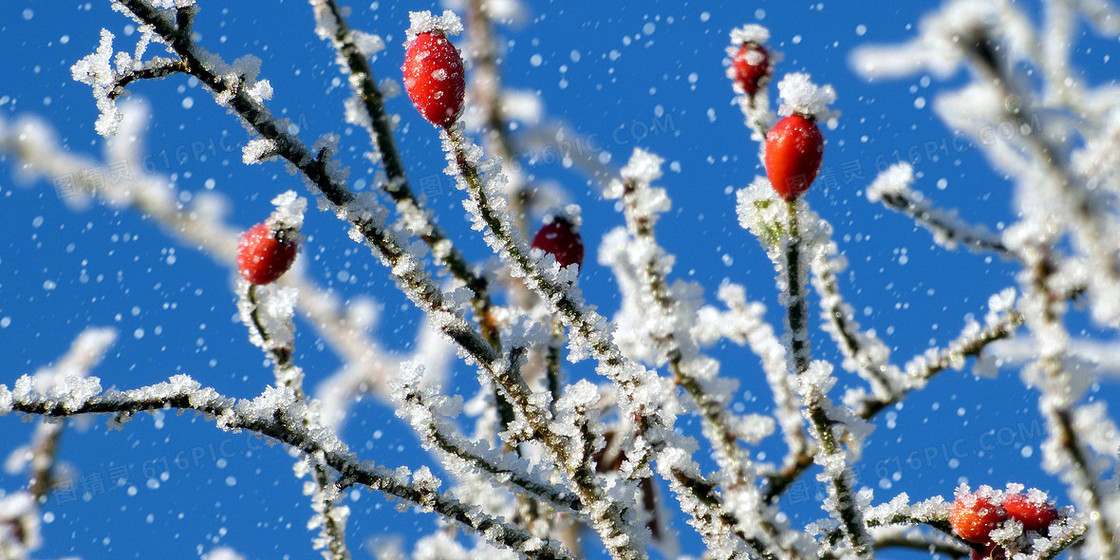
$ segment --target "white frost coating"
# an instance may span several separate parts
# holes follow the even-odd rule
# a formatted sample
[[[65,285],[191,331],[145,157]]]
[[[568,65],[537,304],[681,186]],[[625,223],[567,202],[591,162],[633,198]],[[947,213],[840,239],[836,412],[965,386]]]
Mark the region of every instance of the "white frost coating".
[[[12,392],[13,397],[16,401],[25,402],[45,401],[48,405],[61,407],[67,411],[74,411],[84,405],[88,400],[101,392],[100,378],[94,377],[84,377],[75,373],[69,373],[62,377],[45,380],[25,375],[20,377],[15,383]]]
[[[837,96],[835,91],[831,85],[819,86],[812,82],[810,76],[804,73],[789,73],[778,84],[779,95],[782,101],[778,113],[784,117],[795,113],[814,117],[818,122],[827,122],[838,117],[840,112],[831,110],[828,106],[836,101]]]
[[[242,160],[245,165],[259,164],[270,158],[275,157],[277,146],[273,139],[257,138],[249,141],[244,147]]]
[[[252,83],[246,90],[247,95],[259,104],[271,99],[273,94],[273,89],[268,80],[259,80]]]
[[[108,95],[113,91],[118,75],[110,65],[113,54],[113,43],[114,35],[106,29],[102,29],[98,48],[91,54],[81,59],[70,68],[74,80],[91,86],[99,114],[95,127],[98,134],[107,137],[115,133],[120,122],[122,115],[115,102]]]
[[[250,341],[255,345],[267,351],[285,348],[293,348],[295,327],[292,321],[299,295],[298,290],[292,287],[280,287],[273,284],[255,286],[256,306],[246,298],[240,298],[238,305],[241,320],[248,328]],[[247,281],[238,277],[239,293],[246,293],[250,286]],[[268,336],[268,340],[264,339],[260,332],[261,328]],[[260,329],[255,325],[260,324]]]
[[[870,202],[879,202],[885,194],[894,194],[906,191],[914,181],[914,175],[912,166],[904,161],[891,166],[886,170],[881,172],[867,189],[866,196]]]
[[[295,229],[300,229],[303,223],[304,215],[307,205],[307,199],[302,197],[298,196],[296,192],[289,190],[276,196],[271,202],[276,208],[272,214],[271,218],[274,223],[283,227]]]
[[[318,37],[323,40],[333,40],[338,33],[338,22],[333,13],[331,8],[325,0],[314,0],[311,2],[315,24],[315,30]]]
[[[351,30],[350,39],[362,54],[366,58],[372,57],[386,48],[384,40],[378,35],[356,30]]]
[[[770,324],[765,321],[766,307],[759,302],[748,302],[745,287],[725,281],[720,286],[717,296],[727,307],[726,312],[707,306],[700,309],[693,333],[702,344],[711,345],[725,338],[740,345],[747,344],[760,361],[771,389],[775,406],[773,413],[789,448],[796,448],[804,428],[797,399],[791,387],[791,379],[787,371],[787,351],[778,338]]]
[[[663,173],[661,167],[665,159],[639,148],[635,148],[628,163],[619,172],[624,178],[645,183],[650,183],[661,178]]]
[[[524,314],[520,314],[512,318],[507,329],[503,330],[502,337],[504,344],[511,348],[527,348],[539,345],[547,344],[550,334],[543,324]]]
[[[420,34],[436,31],[441,31],[448,36],[455,36],[463,31],[463,26],[459,17],[453,11],[445,10],[441,16],[435,16],[429,11],[416,11],[410,12],[410,26],[407,31],[406,48]]]
[[[740,27],[733,29],[730,34],[731,40],[734,45],[740,45],[744,43],[752,42],[761,45],[767,42],[770,37],[770,32],[766,27],[756,24],[747,24]]]
[[[784,202],[777,195],[764,177],[757,176],[751,185],[736,192],[737,203],[736,208],[740,225],[755,235],[763,246],[770,252],[776,251],[787,227],[787,219]],[[772,259],[781,255],[771,255]]]
[[[832,365],[824,360],[815,360],[809,364],[807,369],[797,377],[796,386],[798,392],[804,401],[815,402],[826,399],[829,392],[838,381],[832,374]]]
[[[868,508],[865,514],[865,519],[869,522],[873,521],[883,524],[891,523],[892,519],[907,518],[922,522],[932,522],[938,520],[943,521],[950,511],[950,504],[941,496],[936,496],[915,504],[910,504],[909,497],[906,493],[901,493],[889,502]]]

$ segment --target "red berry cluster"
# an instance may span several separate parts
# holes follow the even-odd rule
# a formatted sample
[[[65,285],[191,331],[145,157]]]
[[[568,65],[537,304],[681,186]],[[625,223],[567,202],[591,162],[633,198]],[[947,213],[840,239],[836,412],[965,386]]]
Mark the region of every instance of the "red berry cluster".
[[[552,255],[562,268],[574,264],[581,268],[584,256],[584,244],[575,224],[566,218],[562,217],[554,217],[551,221],[543,225],[532,241],[532,248],[541,250]]]
[[[975,549],[970,556],[975,560],[1002,559],[1008,557],[1006,549],[991,540],[990,533],[1011,518],[1022,524],[1024,531],[1031,531],[1046,535],[1049,527],[1058,517],[1058,512],[1052,504],[1041,500],[1033,500],[1030,496],[1019,493],[1000,493],[992,491],[985,491],[959,494],[952,505],[949,518],[953,533],[967,541],[984,546],[982,549]]]
[[[241,238],[238,248],[237,260],[240,273],[250,283],[259,285],[274,282],[289,269],[297,254],[299,236],[298,232],[290,228],[280,227],[274,224],[270,220],[256,225],[246,232]]]
[[[460,53],[449,41],[442,30],[434,30],[418,34],[408,47],[402,68],[405,89],[416,107],[423,117],[436,126],[447,127],[454,124],[462,110],[465,91],[465,73]]]

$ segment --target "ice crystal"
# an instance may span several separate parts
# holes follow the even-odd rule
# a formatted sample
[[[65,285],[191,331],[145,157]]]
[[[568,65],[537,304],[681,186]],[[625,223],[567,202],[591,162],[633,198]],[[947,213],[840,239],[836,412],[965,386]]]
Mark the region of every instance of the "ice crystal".
[[[819,86],[812,82],[810,76],[804,73],[789,73],[777,84],[782,103],[778,111],[780,115],[800,114],[814,117],[818,121],[827,122],[838,117],[840,112],[831,110],[829,106],[836,101],[836,93],[831,85]]]
[[[411,43],[419,34],[435,31],[442,31],[445,35],[452,36],[457,35],[462,32],[463,26],[459,17],[453,11],[445,10],[441,16],[435,16],[429,11],[418,11],[410,12],[410,25],[407,31],[406,45]]]

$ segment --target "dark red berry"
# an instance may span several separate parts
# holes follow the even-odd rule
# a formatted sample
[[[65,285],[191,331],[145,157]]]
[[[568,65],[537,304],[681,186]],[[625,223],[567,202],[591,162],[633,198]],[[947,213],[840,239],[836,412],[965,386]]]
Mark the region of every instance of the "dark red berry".
[[[733,78],[736,84],[746,93],[752,96],[768,82],[771,74],[770,59],[767,49],[761,45],[753,42],[747,42],[742,44],[732,59]]]
[[[793,114],[782,119],[771,129],[766,138],[764,159],[767,175],[774,190],[786,201],[796,199],[806,191],[816,177],[822,163],[824,142],[821,132],[813,121],[798,114]]]
[[[955,534],[963,539],[971,542],[984,544],[990,541],[989,534],[1006,516],[1002,508],[983,497],[973,494],[965,494],[959,496],[952,505],[949,518],[952,529]]]
[[[562,268],[566,267],[574,263],[579,267],[583,266],[584,248],[581,237],[573,223],[565,218],[558,217],[543,225],[534,238],[532,244],[532,249],[539,249],[552,255]]]
[[[418,110],[425,119],[437,126],[447,127],[454,123],[462,110],[465,91],[465,73],[460,53],[450,42],[442,31],[436,30],[418,34],[407,50],[403,67],[405,89]]]
[[[1010,518],[1015,519],[1022,523],[1025,530],[1043,532],[1058,518],[1058,512],[1054,506],[1044,501],[1032,501],[1028,496],[1021,494],[1009,494],[1003,500],[1002,505]]]
[[[276,280],[288,270],[295,259],[298,249],[298,233],[292,229],[276,227],[266,222],[257,224],[243,235],[239,244],[237,261],[241,275],[252,284],[267,284]]]
[[[970,560],[1007,560],[1007,554],[1004,548],[994,543],[988,543],[982,550],[972,549],[969,556]]]

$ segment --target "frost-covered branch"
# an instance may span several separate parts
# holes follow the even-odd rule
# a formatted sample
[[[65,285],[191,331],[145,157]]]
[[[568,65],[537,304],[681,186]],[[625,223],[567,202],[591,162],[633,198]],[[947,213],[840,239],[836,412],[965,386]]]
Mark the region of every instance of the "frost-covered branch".
[[[437,394],[434,388],[421,386],[422,367],[412,365],[412,375],[407,374],[407,366],[398,381],[398,415],[408,421],[418,433],[425,447],[440,449],[445,463],[454,472],[477,470],[489,474],[495,482],[513,484],[525,490],[557,507],[577,513],[584,510],[579,498],[554,486],[525,470],[524,460],[515,460],[511,455],[499,453],[484,442],[469,440],[457,431],[453,424],[442,418],[443,414],[451,412],[455,405],[455,400]]]
[[[540,296],[568,327],[572,340],[572,351],[578,359],[589,354],[597,360],[600,373],[617,384],[620,389],[621,410],[635,426],[636,432],[632,442],[634,448],[629,460],[631,472],[640,473],[658,452],[668,452],[673,448],[668,437],[670,425],[664,410],[670,406],[659,395],[672,394],[662,388],[663,382],[655,373],[626,358],[605,329],[604,319],[595,312],[585,308],[566,274],[573,274],[569,268],[556,274],[554,262],[550,271],[531,259],[523,241],[506,215],[504,196],[498,191],[494,183],[499,171],[492,160],[481,161],[481,150],[466,141],[458,124],[442,132],[449,161],[449,169],[455,169],[461,179],[460,186],[470,197],[465,206],[474,217],[476,228],[487,229],[486,239],[490,246],[510,263],[513,275],[525,278],[526,285]],[[666,466],[660,466],[659,471],[666,476]]]
[[[294,362],[294,305],[298,294],[289,288],[277,290],[268,285],[261,285],[238,278],[239,306],[242,321],[249,330],[249,340],[261,348],[273,362],[277,390],[290,392],[294,401],[299,404],[303,416],[299,420],[301,426],[308,430],[323,429],[318,414],[320,402],[308,399],[303,386],[303,370]],[[304,486],[304,494],[312,496],[312,506],[315,513],[308,527],[320,527],[320,534],[313,542],[315,549],[324,550],[323,555],[326,560],[350,560],[350,554],[346,541],[345,528],[350,508],[337,503],[340,490],[319,455],[311,455],[300,462],[295,471],[301,478],[310,471],[312,480]],[[307,202],[289,190],[272,201],[277,207],[269,221],[270,225],[281,229],[298,239]]]
[[[704,306],[700,283],[671,279],[675,262],[655,236],[655,223],[670,206],[667,192],[651,184],[660,178],[660,158],[638,150],[622,170],[613,170],[609,153],[571,126],[540,121],[540,97],[504,89],[500,77],[505,45],[494,29],[522,12],[517,0],[457,0],[469,24],[470,91],[464,103],[466,70],[450,37],[463,29],[455,14],[414,13],[405,52],[405,88],[423,117],[436,126],[471,225],[495,256],[485,268],[469,264],[410,185],[386,102],[396,85],[375,80],[372,60],[385,46],[379,36],[352,29],[338,0],[311,0],[317,35],[328,43],[351,89],[342,130],[307,143],[266,105],[273,91],[252,55],[228,63],[200,45],[194,0],[112,0],[113,6],[137,22],[135,48],[120,53],[105,30],[95,51],[72,67],[73,78],[91,86],[109,148],[105,163],[73,159],[31,127],[13,131],[0,122],[0,150],[15,154],[31,172],[73,180],[56,182],[67,203],[85,203],[88,194],[145,213],[172,235],[232,263],[236,233],[221,212],[228,199],[202,190],[191,198],[141,167],[139,110],[118,100],[135,82],[182,75],[207,90],[251,132],[242,156],[246,165],[277,159],[302,178],[320,206],[345,222],[354,241],[365,245],[429,323],[402,365],[369,334],[375,307],[364,300],[351,311],[326,289],[306,280],[303,263],[272,286],[237,285],[243,324],[274,365],[275,383],[254,400],[235,401],[184,376],[133,391],[102,390],[98,378],[70,377],[39,388],[28,376],[0,390],[0,411],[60,418],[105,412],[119,425],[140,411],[195,410],[226,430],[247,430],[290,446],[312,507],[316,546],[331,560],[346,560],[347,490],[367,486],[450,521],[417,543],[414,557],[432,560],[506,556],[575,559],[583,527],[593,529],[607,554],[618,560],[693,555],[676,549],[664,505],[674,500],[703,543],[705,558],[863,560],[888,547],[1033,560],[1050,559],[1075,546],[1082,555],[1120,560],[1120,502],[1102,474],[1115,465],[1120,434],[1102,396],[1087,396],[1078,374],[1071,332],[1082,328],[1072,303],[1085,303],[1099,326],[1115,327],[1120,316],[1120,149],[1120,88],[1090,88],[1068,63],[1078,20],[1116,34],[1115,11],[1096,0],[1046,2],[1040,25],[1012,1],[948,0],[906,46],[856,55],[865,71],[880,75],[920,69],[941,76],[969,65],[973,82],[932,104],[953,129],[979,136],[987,125],[1014,131],[977,147],[1016,184],[1011,225],[973,224],[937,207],[911,188],[917,170],[904,163],[887,170],[868,188],[868,197],[913,218],[944,245],[994,252],[1025,268],[1016,294],[1001,292],[982,321],[967,315],[961,336],[898,366],[873,327],[858,324],[854,298],[869,292],[843,287],[846,261],[829,225],[799,199],[820,169],[835,91],[796,73],[781,81],[782,108],[772,113],[767,83],[780,54],[767,50],[768,30],[753,24],[733,30],[728,74],[769,176],[738,192],[739,222],[758,237],[774,266],[786,328],[781,338],[737,281],[726,279],[718,295],[724,307]],[[1061,476],[1083,516],[1046,502],[1055,523],[1028,528],[1007,502],[995,502],[993,529],[977,536],[951,522],[948,503],[938,497],[911,506],[905,494],[874,508],[871,489],[857,487],[855,475],[871,420],[949,368],[992,368],[988,346],[1011,337],[1021,325],[1029,328],[1033,348],[1022,379],[1037,389],[1049,436],[1042,448],[1044,468]],[[528,145],[559,151],[564,165],[588,172],[623,211],[627,224],[607,237],[599,258],[614,269],[622,303],[612,324],[586,301],[574,267],[527,239],[528,218],[544,204],[563,203],[547,179],[522,174],[519,163],[536,164]],[[353,399],[367,390],[386,396],[455,485],[449,492],[428,468],[392,470],[359,460],[336,435]],[[295,347],[293,310],[299,308],[343,363],[312,397]],[[815,466],[827,492],[822,519],[806,524],[778,498]],[[352,191],[340,141],[354,130],[367,131],[373,193]],[[750,359],[724,372],[706,348],[725,340],[746,346],[758,357],[774,406],[754,401],[762,377]],[[451,347],[477,372],[480,391],[468,401],[443,389]],[[809,348],[819,330],[832,336],[842,357],[825,362]],[[0,517],[33,521],[38,509],[28,500],[0,506]],[[593,361],[598,378],[560,368],[566,343],[571,362]],[[119,161],[132,174],[112,182],[89,177],[88,170],[122,175]],[[456,522],[480,536],[470,551],[460,540]],[[820,324],[809,317],[810,281],[820,304]],[[776,424],[787,448],[771,452]],[[57,431],[42,444],[44,458],[57,442]],[[145,55],[152,44],[167,48],[164,57]],[[33,475],[40,486],[52,478],[48,468]]]
[[[1115,15],[1115,8],[1104,2],[1045,2],[1039,24],[1014,3],[988,3],[954,0],[923,20],[918,37],[899,48],[875,47],[858,51],[852,61],[867,76],[896,76],[928,70],[943,78],[965,66],[972,71],[971,82],[962,89],[937,97],[933,107],[950,126],[974,137],[993,165],[1014,181],[1017,218],[997,239],[960,225],[953,216],[929,212],[907,186],[882,188],[883,199],[924,221],[942,222],[934,227],[962,231],[970,244],[1003,252],[1024,266],[1019,278],[1021,293],[1010,329],[1022,322],[1031,330],[1032,355],[1021,376],[1028,385],[1039,388],[1039,410],[1047,422],[1048,437],[1043,447],[1043,467],[1062,476],[1074,501],[1091,516],[1084,548],[1088,557],[1120,557],[1115,490],[1105,489],[1092,455],[1105,448],[1111,459],[1120,443],[1095,404],[1093,413],[1079,406],[1084,382],[1069,370],[1075,338],[1069,305],[1071,296],[1087,307],[1093,320],[1115,328],[1120,311],[1120,281],[1115,162],[1119,136],[1112,121],[1120,112],[1114,83],[1092,86],[1069,60],[1077,35],[1075,23],[1083,18],[1101,33],[1114,38],[1116,25],[1100,24],[1101,14]],[[984,133],[992,126],[1005,127],[1014,133],[995,137]],[[1033,557],[1052,557],[1056,554],[1039,553]]]
[[[212,91],[220,103],[228,104],[262,139],[249,147],[246,156],[250,161],[267,155],[285,159],[305,177],[309,185],[327,199],[338,215],[352,224],[355,238],[364,240],[391,270],[402,288],[418,306],[428,312],[433,322],[448,336],[454,340],[499,382],[504,381],[511,398],[519,398],[522,412],[531,410],[527,396],[505,373],[501,357],[489,342],[475,331],[423,270],[422,263],[403,246],[393,233],[384,227],[384,209],[372,201],[359,198],[347,189],[336,163],[330,160],[332,150],[329,143],[313,153],[279,124],[259,101],[241,88],[231,88],[220,72],[223,67],[214,61],[214,57],[181,35],[165,14],[142,0],[121,0],[121,4],[138,19],[151,26],[187,64],[190,72]],[[631,543],[620,541],[617,537],[630,532],[622,529],[621,511],[614,505],[593,508],[592,518],[604,531],[604,542],[613,543],[621,558],[641,557]],[[600,491],[590,475],[577,473],[571,478],[580,491],[582,499],[594,504],[603,502]],[[539,421],[532,427],[552,441],[554,450],[563,449],[562,443],[556,437],[548,437],[547,423]],[[544,417],[530,412],[527,418]]]
[[[1021,273],[1024,293],[1020,303],[1026,324],[1044,340],[1035,363],[1028,365],[1023,378],[1040,389],[1039,409],[1047,423],[1048,437],[1042,447],[1044,455],[1043,465],[1047,470],[1059,474],[1069,486],[1071,495],[1084,509],[1095,513],[1090,520],[1091,531],[1087,542],[1088,552],[1095,556],[1112,560],[1120,558],[1120,545],[1116,533],[1118,525],[1112,505],[1116,499],[1115,492],[1102,486],[1091,463],[1090,453],[1074,423],[1075,400],[1079,396],[1074,388],[1074,380],[1063,364],[1068,335],[1062,322],[1066,310],[1066,300],[1061,297],[1060,281],[1046,259],[1047,247],[1037,247],[1032,251],[1025,247],[1029,268]],[[1113,441],[1114,449],[1117,439],[1114,433]]]
[[[1056,239],[1067,237],[1083,262],[1085,286],[1092,295],[1090,310],[1097,321],[1114,326],[1120,313],[1120,268],[1117,263],[1119,231],[1115,217],[1114,156],[1115,150],[1102,149],[1116,141],[1112,122],[1119,110],[1114,84],[1093,87],[1083,83],[1079,73],[1071,71],[1069,58],[1073,23],[1080,16],[1095,22],[1101,14],[1116,11],[1093,2],[1046,2],[1042,23],[1036,26],[1020,6],[1010,3],[981,3],[968,0],[953,0],[921,22],[919,36],[902,46],[864,48],[855,52],[852,63],[868,77],[894,77],[927,70],[945,78],[964,66],[972,70],[972,81],[962,89],[935,98],[934,107],[949,126],[973,137],[994,165],[1015,180],[1020,225],[1032,231],[1053,230]],[[988,133],[994,127],[1006,127],[1012,134],[994,136]],[[1043,88],[1035,88],[1035,76],[1041,76]],[[1112,34],[1108,25],[1097,28],[1106,34]],[[1012,244],[1004,233],[1004,245]]]
[[[381,186],[394,202],[408,229],[430,247],[438,262],[473,292],[472,305],[483,336],[500,352],[501,348],[497,330],[492,314],[488,282],[484,276],[474,271],[458,249],[435,222],[431,213],[416,196],[411,187],[394,138],[392,121],[384,106],[384,96],[374,77],[368,59],[384,48],[384,43],[378,36],[351,29],[335,0],[310,0],[316,19],[316,30],[320,37],[331,42],[338,53],[337,62],[347,76],[354,95],[347,103],[347,121],[363,127],[369,135],[373,149],[371,160],[384,166],[387,179]]]
[[[59,449],[63,432],[68,426],[67,421],[39,419],[28,445],[16,447],[5,463],[4,468],[11,475],[27,469],[27,487],[25,491],[12,492],[0,498],[0,558],[7,560],[24,560],[43,543],[40,533],[41,504],[44,504],[55,486],[65,481],[67,476],[60,466]],[[117,331],[110,328],[88,328],[75,339],[66,353],[50,367],[42,368],[31,376],[25,376],[29,387],[48,393],[58,384],[81,383],[102,360],[106,352],[116,341]]]
[[[10,126],[0,126],[0,150],[13,155],[20,164],[20,173],[29,176],[42,176],[52,179],[65,203],[80,209],[91,196],[105,201],[113,207],[141,212],[171,237],[181,239],[184,246],[196,248],[229,268],[235,268],[239,229],[228,222],[229,199],[216,191],[197,191],[186,204],[183,191],[167,178],[147,173],[144,166],[143,133],[149,122],[149,108],[144,103],[127,103],[120,106],[122,116],[117,135],[106,140],[104,163],[70,153],[59,147],[55,131],[46,123],[32,116],[21,117]],[[343,358],[348,366],[321,387],[320,396],[329,399],[325,421],[336,425],[345,415],[349,399],[362,392],[371,392],[383,398],[388,396],[388,380],[397,368],[379,342],[368,335],[375,317],[374,302],[366,298],[356,298],[345,304],[335,295],[313,282],[300,265],[277,280],[278,285],[292,288],[300,294],[296,307],[308,319],[308,324]],[[426,340],[426,328],[422,328],[420,356],[435,357],[445,353]],[[435,361],[429,361],[429,374],[439,372]]]
[[[727,311],[720,311],[712,307],[701,308],[694,330],[699,341],[705,344],[711,344],[724,337],[740,345],[746,344],[761,362],[775,404],[774,413],[787,447],[787,464],[782,467],[782,472],[797,472],[811,464],[811,444],[807,439],[800,410],[800,404],[787,369],[788,361],[786,348],[782,345],[770,324],[763,319],[767,309],[760,302],[748,302],[744,287],[726,282],[720,286],[718,297],[727,307]],[[765,478],[764,497],[768,504],[794,480],[793,476],[780,478],[775,475],[770,475]]]
[[[900,370],[890,362],[890,349],[873,332],[861,329],[854,310],[843,297],[840,291],[838,278],[848,265],[831,236],[832,226],[817,216],[813,211],[805,209],[805,218],[809,223],[804,227],[807,238],[805,244],[810,253],[807,260],[813,274],[812,283],[820,299],[821,317],[825,330],[831,335],[845,359],[842,364],[845,369],[855,372],[868,382],[874,394],[885,397],[894,393],[902,382]]]
[[[667,363],[673,382],[684,389],[696,404],[703,422],[703,433],[712,446],[712,452],[720,468],[718,480],[729,501],[746,505],[738,512],[740,518],[749,518],[761,527],[767,547],[782,551],[787,556],[795,553],[778,537],[782,527],[759,494],[755,480],[756,469],[745,449],[740,446],[739,439],[756,440],[769,433],[750,433],[750,420],[730,413],[726,396],[733,393],[731,380],[718,379],[718,363],[701,353],[690,327],[698,318],[697,287],[679,282],[670,287],[668,279],[674,257],[666,253],[656,240],[655,226],[661,214],[670,208],[665,190],[650,184],[661,177],[662,158],[636,148],[620,179],[613,181],[607,191],[607,197],[621,200],[627,226],[611,233],[601,252],[601,260],[611,264],[624,294],[624,306],[617,319],[624,348],[632,357],[659,365]],[[770,427],[759,419],[753,419],[756,431]],[[695,489],[695,485],[682,484],[673,488],[678,491]],[[718,508],[720,504],[698,496],[710,508]]]
[[[811,364],[809,344],[807,307],[803,290],[806,281],[805,260],[802,255],[804,230],[799,223],[799,213],[804,202],[794,199],[785,205],[788,219],[786,233],[778,244],[785,261],[778,264],[780,274],[785,276],[779,280],[786,309],[787,343],[790,349],[790,374],[795,377],[810,432],[819,445],[814,460],[823,467],[829,484],[829,497],[824,505],[839,523],[846,541],[856,556],[863,558],[870,557],[871,549],[854,487],[849,451],[844,450],[834,426],[845,426],[827,395],[835,381],[830,368],[822,363]]]
[[[639,452],[630,456],[631,468],[637,473],[653,458],[652,454],[662,447],[663,416],[656,414],[660,407],[651,402],[652,392],[639,390],[641,386],[655,387],[661,384],[654,374],[625,358],[601,326],[603,319],[593,312],[585,310],[564,276],[554,277],[530,258],[523,241],[506,213],[506,200],[494,184],[499,172],[494,161],[481,159],[481,150],[469,143],[462,135],[460,123],[442,132],[450,168],[457,171],[461,187],[470,197],[465,205],[474,217],[476,228],[487,230],[486,241],[511,264],[512,273],[525,279],[527,285],[543,299],[568,327],[573,339],[573,352],[578,354],[589,353],[599,362],[598,371],[620,385],[623,409],[638,428],[634,443],[649,447],[637,447]]]
[[[333,153],[332,138],[312,152],[263,106],[255,90],[231,85],[230,81],[241,85],[244,77],[180,33],[175,24],[166,13],[142,0],[115,0],[136,19],[149,26],[181,57],[192,75],[209,88],[219,104],[226,105],[242,118],[245,124],[262,137],[245,148],[248,161],[257,161],[263,156],[283,158],[302,174],[311,190],[324,196],[338,216],[352,225],[352,238],[365,242],[391,271],[402,289],[420,308],[426,311],[435,326],[469,353],[484,367],[494,367],[500,360],[500,356],[488,341],[475,331],[452,302],[448,300],[425,271],[421,260],[411,253],[384,223],[385,209],[371,199],[354,194],[346,186],[343,173],[330,157]]]
[[[988,313],[983,326],[975,322],[969,322],[958,337],[943,348],[934,348],[914,358],[904,367],[905,375],[897,391],[884,398],[865,394],[857,391],[847,396],[845,400],[857,417],[863,420],[870,420],[883,410],[903,400],[909,392],[920,389],[932,378],[947,369],[959,369],[964,367],[966,358],[978,357],[994,343],[1012,337],[1023,321],[1022,315],[1013,308],[1014,290],[1007,290],[990,298]],[[772,500],[778,496],[812,464],[812,453],[805,450],[789,458],[782,469],[765,478],[766,499]],[[977,363],[977,369],[989,366]]]
[[[958,217],[955,211],[944,211],[935,207],[921,193],[910,188],[913,181],[913,169],[909,164],[901,163],[893,166],[880,174],[867,190],[866,195],[870,202],[882,202],[885,206],[906,215],[933,233],[935,242],[950,249],[954,249],[960,244],[973,251],[993,252],[1008,258],[1015,259],[1000,237],[990,232],[984,227],[968,223]]]
[[[615,241],[603,249],[604,258],[616,266],[616,275],[631,274],[637,284],[629,298],[633,300],[630,313],[635,316],[626,323],[626,336],[634,338],[631,351],[657,364],[667,363],[675,383],[686,391],[696,404],[705,423],[705,433],[718,451],[716,457],[730,477],[729,484],[736,489],[751,484],[751,464],[738,442],[726,404],[719,395],[731,393],[717,388],[711,360],[699,354],[688,327],[693,321],[691,303],[681,299],[687,287],[671,288],[667,279],[674,257],[665,253],[657,242],[654,228],[659,215],[669,209],[669,201],[664,190],[651,185],[661,174],[662,158],[636,148],[630,161],[622,171],[622,179],[614,181],[608,190],[608,198],[620,198],[628,227],[611,236]]]
[[[966,358],[980,356],[992,343],[1012,337],[1023,322],[1023,317],[1013,306],[1015,292],[1012,288],[990,297],[989,310],[983,325],[971,320],[965,327],[959,336],[943,348],[932,348],[923,354],[912,359],[904,368],[906,375],[897,391],[886,397],[865,398],[860,395],[852,395],[854,409],[861,418],[869,419],[882,410],[899,402],[911,391],[922,388],[930,379],[949,368],[960,369],[964,367]],[[977,369],[983,367],[978,363]]]
[[[35,391],[29,377],[22,377],[11,390],[0,384],[0,414],[14,412],[56,418],[64,418],[92,414],[112,414],[124,420],[139,412],[165,409],[192,410],[204,414],[224,430],[235,432],[246,431],[273,439],[296,449],[308,456],[318,456],[344,480],[414,503],[423,510],[435,512],[475,531],[492,543],[541,558],[573,559],[569,553],[555,544],[532,536],[438,491],[438,484],[433,484],[418,471],[415,478],[404,467],[393,470],[360,460],[327,428],[307,428],[302,423],[306,405],[294,399],[293,392],[270,388],[252,401],[228,398],[184,375],[177,375],[162,383],[128,391],[102,390],[99,379],[71,380],[55,386],[46,394]]]

